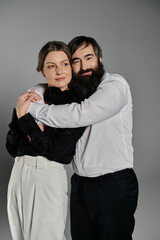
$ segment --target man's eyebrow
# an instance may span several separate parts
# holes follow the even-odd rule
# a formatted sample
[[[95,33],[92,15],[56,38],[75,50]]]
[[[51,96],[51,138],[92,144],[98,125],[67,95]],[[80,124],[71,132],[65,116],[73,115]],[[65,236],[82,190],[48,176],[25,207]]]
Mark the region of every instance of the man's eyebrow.
[[[89,53],[91,54],[87,54],[83,57],[85,58],[90,56],[94,56],[94,54],[93,54]],[[73,58],[72,61],[73,63],[75,60],[79,60],[81,58],[75,57],[77,58]]]
[[[79,60],[79,58],[78,57],[74,58],[72,60],[73,63],[75,60]]]
[[[84,56],[85,58],[90,56],[94,56],[94,54],[88,54]]]

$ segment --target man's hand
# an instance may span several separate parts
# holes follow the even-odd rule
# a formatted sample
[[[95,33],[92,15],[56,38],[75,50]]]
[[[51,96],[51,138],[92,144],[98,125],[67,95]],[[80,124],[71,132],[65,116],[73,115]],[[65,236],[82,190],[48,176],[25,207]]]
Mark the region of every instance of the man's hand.
[[[30,94],[29,92],[25,92],[17,98],[16,107],[17,117],[19,118],[26,114],[27,111],[30,103],[31,102],[30,98]]]

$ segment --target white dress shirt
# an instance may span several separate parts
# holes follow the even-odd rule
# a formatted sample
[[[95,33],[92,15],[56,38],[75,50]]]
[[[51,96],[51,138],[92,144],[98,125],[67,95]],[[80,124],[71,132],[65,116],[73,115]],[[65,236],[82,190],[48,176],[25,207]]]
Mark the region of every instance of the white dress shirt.
[[[77,174],[81,176],[94,177],[128,168],[133,168],[133,158],[132,135],[132,99],[129,85],[123,77],[119,75],[106,73],[103,78],[96,91],[93,95],[81,102],[81,104],[74,103],[70,104],[56,106],[37,103],[30,103],[29,111],[33,116],[33,117],[48,126],[60,128],[72,128],[84,126],[87,126],[83,135],[76,144],[76,152],[72,163],[73,169]],[[40,95],[44,92],[43,87],[38,87],[38,91]]]

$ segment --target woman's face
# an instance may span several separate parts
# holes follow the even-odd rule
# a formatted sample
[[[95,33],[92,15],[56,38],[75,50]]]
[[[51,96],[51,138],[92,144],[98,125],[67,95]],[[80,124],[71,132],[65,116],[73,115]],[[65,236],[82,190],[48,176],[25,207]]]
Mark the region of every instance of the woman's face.
[[[51,51],[53,52],[49,52],[45,59],[43,69],[42,75],[46,78],[49,87],[56,87],[61,89],[62,92],[68,88],[68,85],[71,80],[72,76],[72,72],[70,63],[68,58],[65,52],[61,51]]]

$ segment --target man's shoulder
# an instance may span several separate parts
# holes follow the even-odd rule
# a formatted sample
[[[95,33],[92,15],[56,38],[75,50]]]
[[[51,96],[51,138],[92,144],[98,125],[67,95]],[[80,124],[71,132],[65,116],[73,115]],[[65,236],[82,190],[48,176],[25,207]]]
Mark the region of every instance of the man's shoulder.
[[[116,74],[111,74],[106,72],[104,75],[102,82],[103,83],[112,82],[116,82],[114,81],[122,82],[120,83],[127,85],[125,84],[129,85],[128,84],[126,80],[122,75]]]

